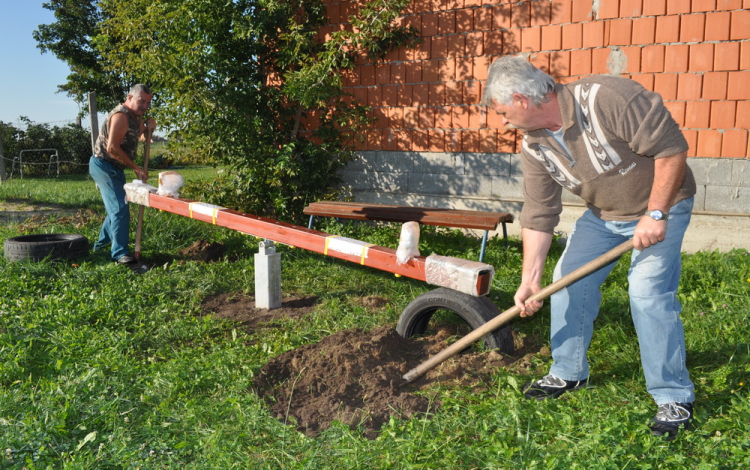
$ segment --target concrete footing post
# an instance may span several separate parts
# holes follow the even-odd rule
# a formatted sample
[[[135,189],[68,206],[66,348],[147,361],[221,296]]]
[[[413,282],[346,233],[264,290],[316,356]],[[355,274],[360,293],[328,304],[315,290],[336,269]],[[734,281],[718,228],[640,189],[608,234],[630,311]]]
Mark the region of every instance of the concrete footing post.
[[[255,300],[256,308],[271,309],[281,308],[281,255],[275,251],[275,244],[273,241],[265,240],[259,243],[259,253],[254,255],[255,267]]]

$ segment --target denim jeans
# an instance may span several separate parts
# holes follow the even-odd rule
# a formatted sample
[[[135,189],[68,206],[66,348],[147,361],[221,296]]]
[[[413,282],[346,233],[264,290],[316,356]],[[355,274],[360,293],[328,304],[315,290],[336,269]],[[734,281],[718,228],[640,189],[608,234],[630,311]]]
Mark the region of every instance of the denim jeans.
[[[107,215],[100,230],[99,237],[93,248],[94,251],[100,250],[111,243],[111,258],[114,262],[121,257],[130,253],[128,248],[130,216],[124,186],[126,181],[124,171],[116,167],[103,159],[91,157],[89,164],[89,173],[98,186],[104,203]]]
[[[641,359],[648,390],[657,404],[694,401],[694,389],[686,367],[684,331],[680,316],[681,306],[676,296],[680,277],[682,240],[690,220],[693,202],[692,198],[677,203],[669,210],[666,239],[643,250],[633,250],[628,277],[631,314],[639,340]],[[587,353],[602,298],[600,287],[616,264],[615,261],[551,296],[551,345],[554,362],[549,373],[566,380],[582,380],[589,376]],[[555,269],[554,280],[558,279],[606,252],[632,237],[638,221],[621,222],[600,220],[589,210],[575,223],[566,247]]]

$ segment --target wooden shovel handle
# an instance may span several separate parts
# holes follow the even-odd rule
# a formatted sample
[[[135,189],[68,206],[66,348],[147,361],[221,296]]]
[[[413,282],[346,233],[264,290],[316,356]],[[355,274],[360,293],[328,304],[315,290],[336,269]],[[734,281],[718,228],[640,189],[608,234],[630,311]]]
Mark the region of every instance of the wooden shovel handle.
[[[472,331],[462,338],[437,354],[429,358],[405,374],[402,378],[408,383],[412,382],[434,367],[463,350],[483,336],[493,331],[520,313],[520,309],[514,306]],[[579,279],[599,269],[617,259],[625,253],[633,249],[633,243],[631,239],[600,256],[549,285],[527,299],[527,301],[536,301],[545,299],[563,288],[568,286]]]
[[[140,204],[138,215],[135,242],[135,255],[136,259],[140,260],[142,231],[144,210],[144,206]],[[144,164],[143,166],[144,172],[148,172],[148,167],[150,152],[151,135],[152,131],[147,128],[146,131],[146,136],[144,146]]]

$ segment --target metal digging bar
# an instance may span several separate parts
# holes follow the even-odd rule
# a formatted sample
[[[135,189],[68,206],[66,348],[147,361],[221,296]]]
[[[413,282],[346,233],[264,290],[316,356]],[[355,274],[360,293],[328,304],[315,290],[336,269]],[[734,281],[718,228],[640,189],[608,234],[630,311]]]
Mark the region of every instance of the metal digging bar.
[[[483,336],[495,330],[520,313],[520,309],[514,306],[489,321],[480,327],[475,329],[459,340],[406,373],[402,378],[408,383],[412,382],[434,367],[463,350]],[[547,286],[527,300],[536,301],[545,299],[565,287],[617,259],[625,253],[633,249],[633,241],[629,240]]]

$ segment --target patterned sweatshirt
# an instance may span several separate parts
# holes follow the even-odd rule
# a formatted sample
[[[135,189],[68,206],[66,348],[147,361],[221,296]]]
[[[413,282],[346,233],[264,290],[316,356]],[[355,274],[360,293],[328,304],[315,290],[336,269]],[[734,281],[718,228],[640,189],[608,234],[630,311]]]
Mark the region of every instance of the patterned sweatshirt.
[[[555,90],[563,119],[562,136],[565,146],[561,145],[550,131],[543,129],[529,132],[524,136],[521,158],[524,181],[524,204],[520,217],[521,227],[551,233],[559,222],[562,209],[562,188],[566,189],[582,198],[595,215],[604,220],[632,221],[641,218],[646,211],[654,177],[654,159],[675,155],[688,150],[688,145],[678,126],[664,105],[660,96],[643,88],[639,83],[626,78],[607,76],[594,76],[565,85],[557,84]],[[694,195],[697,189],[691,169],[687,166],[684,180],[675,197],[673,204]]]

